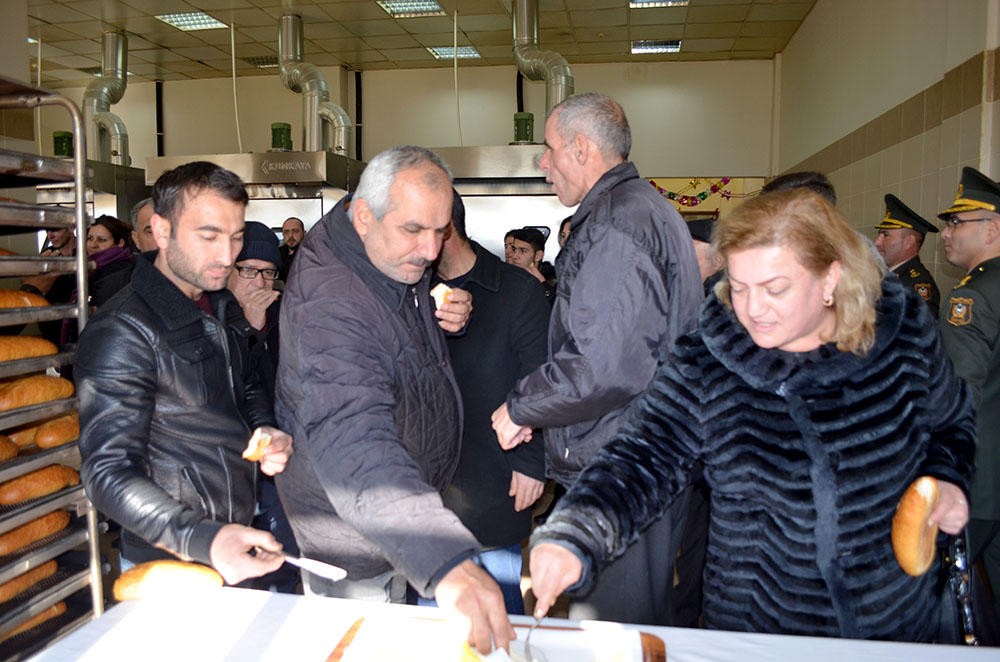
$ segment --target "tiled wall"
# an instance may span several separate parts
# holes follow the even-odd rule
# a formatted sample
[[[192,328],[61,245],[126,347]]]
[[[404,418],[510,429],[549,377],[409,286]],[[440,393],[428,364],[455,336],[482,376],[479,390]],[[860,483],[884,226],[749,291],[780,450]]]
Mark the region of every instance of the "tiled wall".
[[[944,78],[788,170],[817,170],[828,174],[838,193],[838,205],[855,227],[868,236],[874,238],[874,226],[884,215],[884,195],[891,192],[928,220],[936,221],[936,214],[954,199],[962,166],[985,168],[984,164],[1000,165],[998,150],[1000,127],[1000,53],[1000,49],[978,54],[945,74]],[[940,288],[945,293],[963,274],[947,263],[938,235],[930,234],[921,251],[922,261],[934,274]],[[984,125],[992,133],[982,141]],[[994,178],[1000,178],[1000,172],[986,172]]]

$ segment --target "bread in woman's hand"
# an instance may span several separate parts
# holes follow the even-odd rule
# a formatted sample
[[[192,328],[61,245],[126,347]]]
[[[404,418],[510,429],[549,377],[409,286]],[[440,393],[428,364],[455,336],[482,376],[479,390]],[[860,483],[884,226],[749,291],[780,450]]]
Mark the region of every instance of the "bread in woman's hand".
[[[938,526],[930,523],[930,515],[936,507],[940,498],[937,479],[929,476],[922,476],[912,483],[903,494],[892,521],[892,545],[897,560],[902,569],[911,576],[920,576],[930,568],[935,558]]]
[[[66,466],[53,464],[17,477],[0,484],[0,505],[12,505],[51,494],[70,486],[78,485],[80,481],[79,474],[76,470]]]
[[[119,601],[168,596],[184,596],[196,599],[197,594],[223,586],[223,578],[213,569],[204,565],[176,560],[165,559],[141,563],[122,573],[113,586],[114,598]]]
[[[448,302],[448,297],[453,288],[450,287],[444,283],[440,283],[430,290],[430,294],[435,301],[437,308],[441,308],[444,304]]]
[[[74,392],[73,383],[63,378],[46,375],[32,375],[3,383],[0,387],[0,412],[70,397]]]
[[[35,542],[59,532],[67,527],[70,521],[70,514],[65,511],[59,510],[49,513],[0,535],[0,556],[5,556],[14,553]]]
[[[271,435],[265,432],[261,428],[257,428],[248,443],[247,447],[243,452],[242,457],[251,462],[256,462],[263,458],[271,442]]]

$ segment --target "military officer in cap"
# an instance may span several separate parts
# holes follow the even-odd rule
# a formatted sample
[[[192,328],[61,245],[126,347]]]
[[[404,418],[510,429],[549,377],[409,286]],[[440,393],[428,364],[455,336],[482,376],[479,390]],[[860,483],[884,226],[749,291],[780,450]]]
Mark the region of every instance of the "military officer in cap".
[[[956,372],[968,382],[972,389],[977,410],[977,429],[976,476],[971,488],[969,532],[973,559],[983,558],[994,594],[994,603],[1000,614],[1000,337],[1000,196],[1000,186],[973,168],[964,167],[955,203],[938,215],[945,223],[942,234],[946,257],[951,264],[968,272],[955,286],[942,309],[941,329],[944,345],[955,366]]]
[[[928,270],[921,262],[919,253],[927,233],[937,233],[938,229],[908,207],[892,194],[888,194],[884,197],[886,208],[885,217],[875,227],[878,232],[874,241],[874,245],[888,268],[896,274],[905,286],[912,287],[929,305],[933,315],[937,319],[940,306],[940,294],[935,281]]]

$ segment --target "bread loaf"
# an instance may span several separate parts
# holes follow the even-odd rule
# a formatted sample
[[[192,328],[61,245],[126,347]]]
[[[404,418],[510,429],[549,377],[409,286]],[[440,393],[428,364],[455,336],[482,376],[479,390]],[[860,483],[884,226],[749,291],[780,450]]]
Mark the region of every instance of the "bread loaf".
[[[62,465],[51,465],[23,475],[0,484],[0,505],[12,505],[54,493],[67,487],[79,484],[79,475],[76,470]]]
[[[8,361],[56,354],[59,350],[53,343],[43,338],[35,336],[0,336],[0,361]]]
[[[21,449],[26,448],[34,444],[37,433],[40,426],[34,424],[6,431],[6,436],[17,446]]]
[[[923,476],[914,481],[903,494],[893,518],[891,538],[895,556],[902,569],[911,576],[919,576],[925,573],[931,566],[935,557],[938,526],[930,523],[930,515],[937,506],[939,499],[939,490],[937,480],[929,476]]]
[[[33,307],[48,306],[49,302],[43,297],[37,294],[25,291],[0,288],[0,308],[12,308]]]
[[[51,606],[0,637],[0,643],[12,637],[35,627],[51,619],[61,615],[66,612],[66,606],[65,602],[60,602]]]
[[[224,583],[221,575],[213,569],[204,565],[176,560],[157,560],[138,564],[125,572],[114,582],[113,591],[116,600],[121,601],[164,596],[184,596],[196,599],[197,594],[221,587]]]
[[[79,420],[76,411],[50,420],[38,426],[34,441],[39,448],[46,449],[56,447],[77,440],[79,436]]]
[[[39,540],[59,532],[67,527],[70,521],[70,516],[68,512],[59,510],[49,513],[0,535],[0,556],[5,556],[16,552]]]
[[[5,602],[19,595],[36,584],[44,579],[53,575],[57,569],[57,561],[51,560],[26,572],[0,585],[0,603]]]
[[[0,463],[16,457],[19,451],[19,446],[12,441],[7,435],[0,435]]]
[[[47,375],[32,375],[27,377],[23,377],[0,385],[0,412],[70,397],[74,392],[73,384],[66,379]]]

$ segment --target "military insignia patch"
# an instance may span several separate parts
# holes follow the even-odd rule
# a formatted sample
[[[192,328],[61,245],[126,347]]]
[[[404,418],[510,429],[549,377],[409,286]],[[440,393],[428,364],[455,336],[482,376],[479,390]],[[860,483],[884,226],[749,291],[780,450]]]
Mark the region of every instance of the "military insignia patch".
[[[914,268],[910,268],[909,274],[911,278],[917,278],[921,276],[922,275],[920,271]]]
[[[970,298],[952,297],[949,304],[948,322],[955,326],[962,326],[970,324],[973,318],[973,306],[974,300]]]
[[[920,296],[926,300],[929,300],[931,296],[931,287],[930,283],[915,283],[914,287],[916,291]]]

